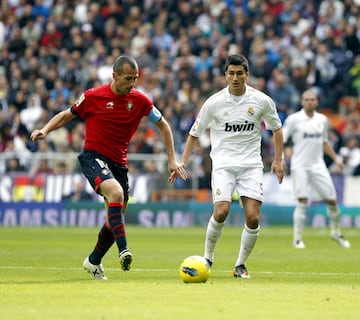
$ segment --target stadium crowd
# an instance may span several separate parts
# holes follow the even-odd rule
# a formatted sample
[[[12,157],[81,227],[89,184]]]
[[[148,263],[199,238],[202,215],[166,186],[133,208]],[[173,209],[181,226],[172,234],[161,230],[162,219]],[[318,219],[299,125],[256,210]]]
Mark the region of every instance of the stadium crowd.
[[[360,175],[360,0],[325,0],[321,1],[299,0],[151,0],[104,0],[100,1],[84,0],[8,0],[1,3],[0,33],[0,153],[14,155],[0,166],[0,173],[15,171],[61,172],[64,168],[63,161],[54,168],[44,160],[38,168],[28,168],[33,153],[46,152],[79,152],[83,143],[84,126],[80,119],[39,144],[29,141],[29,131],[39,128],[54,114],[73,104],[83,90],[109,81],[112,73],[112,62],[121,54],[127,54],[137,58],[141,71],[137,86],[150,96],[172,125],[176,150],[180,154],[195,115],[204,100],[211,94],[224,86],[223,61],[229,54],[244,53],[250,60],[250,84],[269,94],[277,104],[282,120],[299,108],[300,95],[305,89],[316,88],[320,99],[320,110],[337,117],[330,131],[331,140],[337,152],[345,161],[347,175]],[[144,119],[129,148],[129,153],[164,153],[163,147],[156,130]],[[203,136],[195,157],[198,169],[200,187],[208,187],[209,163],[207,159],[209,140]],[[266,170],[272,158],[271,134],[263,129],[263,150]],[[162,170],[148,163],[145,167],[131,170]]]

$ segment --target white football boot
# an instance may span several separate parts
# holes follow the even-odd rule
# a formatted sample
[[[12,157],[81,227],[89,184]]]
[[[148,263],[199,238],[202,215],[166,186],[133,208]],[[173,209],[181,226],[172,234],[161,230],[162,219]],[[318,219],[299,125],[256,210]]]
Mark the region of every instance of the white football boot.
[[[344,238],[344,236],[340,234],[341,235],[335,234],[331,234],[331,238],[337,242],[340,246],[346,249],[349,249],[351,246],[350,242]]]
[[[306,247],[303,241],[301,240],[294,240],[293,246],[295,247],[293,248],[300,249],[304,249]]]
[[[101,263],[98,265],[91,264],[88,257],[87,256],[83,263],[83,265],[84,269],[91,273],[95,280],[107,280],[109,279],[105,276],[104,269],[103,265]]]

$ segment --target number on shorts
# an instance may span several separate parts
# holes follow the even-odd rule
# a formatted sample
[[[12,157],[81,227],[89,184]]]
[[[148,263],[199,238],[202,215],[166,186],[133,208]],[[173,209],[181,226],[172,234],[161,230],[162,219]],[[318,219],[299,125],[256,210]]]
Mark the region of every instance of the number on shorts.
[[[100,159],[97,158],[95,159],[101,168],[107,168],[108,170],[108,166],[107,163]]]

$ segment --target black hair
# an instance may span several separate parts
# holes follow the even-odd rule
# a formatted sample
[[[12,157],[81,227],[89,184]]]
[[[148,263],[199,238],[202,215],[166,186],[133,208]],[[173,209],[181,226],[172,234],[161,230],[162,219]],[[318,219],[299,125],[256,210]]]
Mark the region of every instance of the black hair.
[[[113,72],[118,73],[116,74],[121,74],[123,66],[126,64],[131,65],[129,66],[133,69],[138,69],[138,67],[137,63],[134,58],[127,56],[119,56],[115,61],[113,67]]]
[[[225,62],[225,73],[230,65],[238,65],[243,66],[246,72],[249,72],[249,63],[247,59],[244,55],[239,54],[229,55]]]

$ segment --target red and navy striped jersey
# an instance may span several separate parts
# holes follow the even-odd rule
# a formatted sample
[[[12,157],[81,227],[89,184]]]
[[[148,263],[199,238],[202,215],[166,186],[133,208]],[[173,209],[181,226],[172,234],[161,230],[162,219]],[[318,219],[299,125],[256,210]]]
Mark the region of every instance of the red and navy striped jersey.
[[[107,157],[114,162],[127,166],[128,161],[127,156],[129,142],[138,127],[140,121],[143,117],[148,115],[152,109],[153,103],[150,98],[140,91],[134,88],[127,95],[116,95],[110,88],[110,84],[106,84],[95,88],[89,89],[83,93],[71,108],[72,112],[84,120],[85,118],[86,130],[84,149],[97,152]]]

